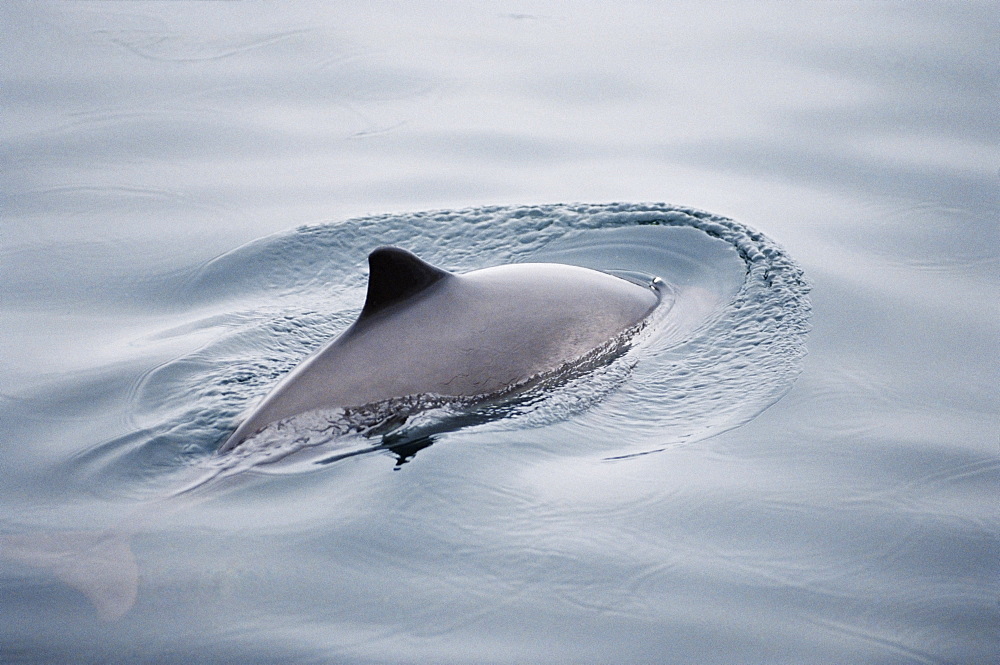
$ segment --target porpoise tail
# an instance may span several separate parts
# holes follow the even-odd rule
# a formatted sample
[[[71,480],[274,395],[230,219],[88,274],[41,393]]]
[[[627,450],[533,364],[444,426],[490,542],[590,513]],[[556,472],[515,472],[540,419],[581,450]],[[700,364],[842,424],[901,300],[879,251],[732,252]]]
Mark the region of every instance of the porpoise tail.
[[[37,568],[50,571],[61,581],[83,593],[95,608],[102,619],[112,621],[119,619],[131,609],[138,596],[139,574],[138,565],[126,535],[120,533],[92,531],[67,531],[49,533],[0,535],[0,556]]]

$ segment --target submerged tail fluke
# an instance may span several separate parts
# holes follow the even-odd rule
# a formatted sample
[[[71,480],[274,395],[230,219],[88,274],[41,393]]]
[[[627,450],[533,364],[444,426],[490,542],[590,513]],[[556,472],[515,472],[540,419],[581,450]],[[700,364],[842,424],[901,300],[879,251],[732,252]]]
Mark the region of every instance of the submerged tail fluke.
[[[139,572],[137,562],[130,546],[127,535],[113,532],[81,531],[66,531],[49,533],[0,535],[0,556],[32,566],[50,571],[63,582],[83,593],[94,606],[101,618],[110,621],[120,618],[132,608],[138,596]]]

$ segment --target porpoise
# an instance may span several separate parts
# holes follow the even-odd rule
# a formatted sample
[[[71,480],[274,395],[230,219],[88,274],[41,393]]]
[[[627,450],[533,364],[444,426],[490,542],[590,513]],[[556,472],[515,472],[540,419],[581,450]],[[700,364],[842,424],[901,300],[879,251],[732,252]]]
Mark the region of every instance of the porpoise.
[[[366,299],[358,318],[349,328],[291,371],[247,416],[219,449],[223,454],[272,423],[314,410],[361,407],[398,398],[423,395],[457,398],[487,397],[560,369],[641,326],[661,300],[655,280],[643,284],[590,268],[550,263],[509,264],[457,274],[432,266],[408,251],[393,247],[380,247],[369,254],[369,276]]]
[[[314,410],[361,407],[412,396],[430,395],[448,398],[489,398],[565,368],[618,340],[628,341],[662,300],[655,280],[643,284],[587,268],[547,263],[511,264],[456,275],[428,264],[405,250],[385,246],[370,253],[367,297],[358,319],[345,331],[295,368],[255,407],[218,451],[225,454],[268,425]],[[143,506],[111,531],[0,534],[0,556],[47,570],[85,594],[105,620],[115,620],[129,611],[138,596],[140,573],[129,543],[132,534],[167,511],[177,510],[201,499],[183,490],[168,504],[159,501]],[[429,443],[419,439],[407,443],[417,449]],[[199,479],[190,489],[203,485],[207,479]]]

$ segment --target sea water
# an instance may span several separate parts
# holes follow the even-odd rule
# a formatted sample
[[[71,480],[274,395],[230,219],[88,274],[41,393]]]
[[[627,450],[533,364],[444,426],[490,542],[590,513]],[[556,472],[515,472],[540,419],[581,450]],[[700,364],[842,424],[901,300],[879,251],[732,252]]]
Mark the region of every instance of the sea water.
[[[0,225],[0,662],[312,662],[987,663],[1000,654],[1000,448],[998,406],[998,199],[996,7],[985,4],[605,3],[283,3],[12,2],[0,7]],[[395,243],[455,272],[512,262],[554,261],[658,276],[668,297],[648,333],[621,357],[495,416],[395,448],[355,436],[227,459],[213,453],[241,416],[298,362],[349,325],[363,303],[368,250]]]

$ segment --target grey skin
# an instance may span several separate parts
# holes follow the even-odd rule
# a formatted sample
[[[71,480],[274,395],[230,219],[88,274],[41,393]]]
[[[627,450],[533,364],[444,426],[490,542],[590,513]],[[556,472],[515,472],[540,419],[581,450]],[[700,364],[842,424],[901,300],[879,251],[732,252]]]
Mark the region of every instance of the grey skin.
[[[643,321],[661,301],[658,291],[603,272],[575,266],[541,263],[510,264],[457,275],[434,267],[405,250],[383,246],[369,255],[370,274],[366,302],[357,320],[345,332],[300,364],[253,410],[218,451],[227,452],[269,424],[313,410],[358,407],[394,398],[423,394],[457,397],[488,396],[577,360]]]

